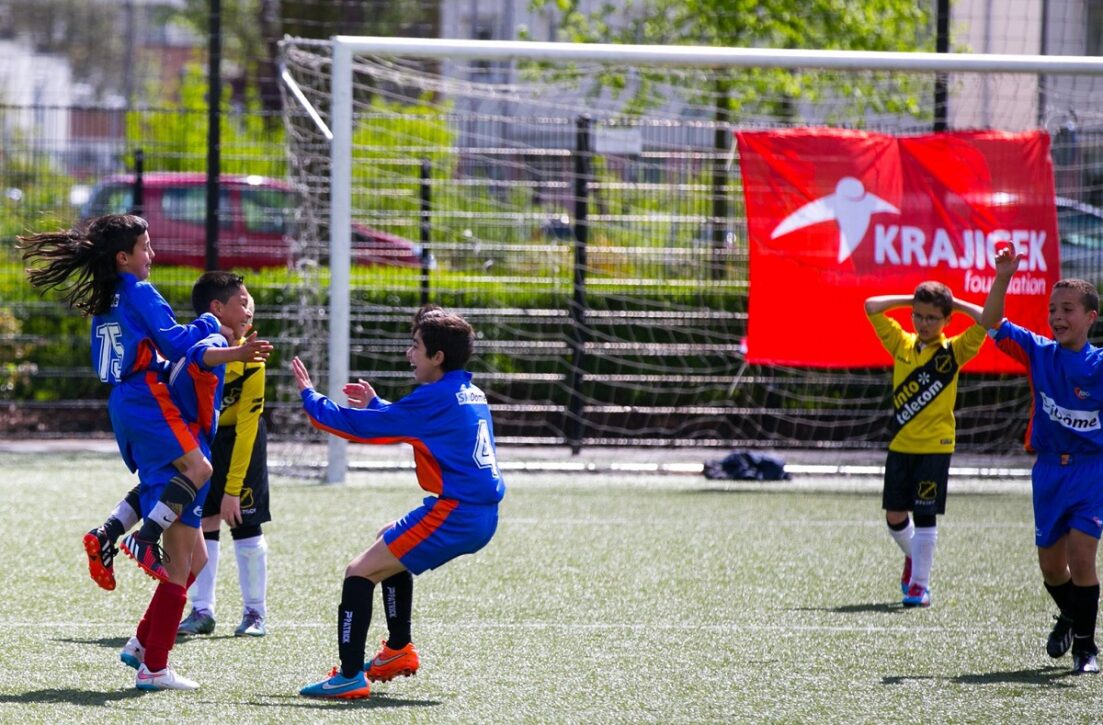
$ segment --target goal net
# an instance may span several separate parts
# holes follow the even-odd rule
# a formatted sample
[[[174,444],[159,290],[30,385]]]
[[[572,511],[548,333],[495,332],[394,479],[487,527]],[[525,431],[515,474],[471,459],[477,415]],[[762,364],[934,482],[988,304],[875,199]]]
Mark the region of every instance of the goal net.
[[[845,369],[748,364],[745,345],[749,295],[747,223],[733,131],[827,125],[897,134],[929,133],[936,123],[950,129],[1047,130],[1051,136],[1057,193],[1077,214],[1061,217],[1062,249],[1103,243],[1103,217],[1093,218],[1093,204],[1103,203],[1099,59],[882,54],[352,38],[331,41],[282,41],[290,160],[295,180],[306,192],[314,236],[304,242],[318,263],[297,317],[313,347],[311,365],[331,393],[348,377],[370,379],[384,398],[402,397],[413,385],[403,354],[413,312],[425,300],[465,314],[480,335],[473,369],[491,400],[499,443],[571,446],[698,447],[879,447],[885,445],[891,378],[886,366]],[[959,448],[990,452],[1016,449],[1025,426],[1030,394],[1021,377],[964,373],[959,388]],[[791,331],[814,345],[846,345],[832,337],[832,299],[806,299],[793,289]],[[1100,281],[1103,260],[1084,254],[1076,275]]]

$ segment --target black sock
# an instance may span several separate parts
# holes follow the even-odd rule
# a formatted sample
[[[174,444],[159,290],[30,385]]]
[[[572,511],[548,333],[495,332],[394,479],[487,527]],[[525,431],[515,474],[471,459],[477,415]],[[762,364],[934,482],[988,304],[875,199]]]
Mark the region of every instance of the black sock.
[[[1073,602],[1073,585],[1071,579],[1062,584],[1054,586],[1044,582],[1045,587],[1063,615],[1070,618],[1074,607]]]
[[[141,508],[140,484],[135,486],[128,492],[124,498],[124,502],[134,511],[138,518],[141,518],[142,509]]]
[[[170,479],[153,511],[144,519],[143,523],[136,536],[145,541],[155,542],[159,540],[163,531],[169,527],[194,501],[199,489],[184,474],[177,474]]]
[[[353,677],[364,668],[366,639],[371,618],[374,583],[363,577],[351,576],[346,578],[343,583],[342,596],[338,611],[338,646],[342,676]]]
[[[1074,653],[1087,653],[1094,654],[1098,652],[1094,639],[1100,594],[1100,584],[1090,586],[1082,586],[1072,585],[1073,621],[1073,627],[1074,639],[1072,649]]]
[[[383,602],[389,635],[387,642],[387,646],[393,649],[400,649],[411,642],[411,622],[413,575],[408,571],[403,571],[386,579],[381,582]]]
[[[113,541],[117,539],[125,533],[125,530],[122,523],[113,516],[109,516],[107,520],[102,527],[109,540]]]
[[[904,520],[896,524],[893,524],[886,521],[889,528],[894,531],[901,531],[907,528],[910,522],[909,518],[905,518]]]

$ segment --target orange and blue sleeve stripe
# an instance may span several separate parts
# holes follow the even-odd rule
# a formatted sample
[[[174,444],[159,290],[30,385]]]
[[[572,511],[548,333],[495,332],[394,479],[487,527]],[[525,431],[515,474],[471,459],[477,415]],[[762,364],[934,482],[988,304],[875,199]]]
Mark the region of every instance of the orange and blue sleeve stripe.
[[[441,495],[443,490],[443,479],[440,465],[426,444],[421,439],[410,437],[390,437],[362,438],[341,430],[323,424],[308,413],[308,417],[312,425],[320,430],[350,441],[363,444],[382,445],[405,443],[411,445],[414,451],[415,471],[420,487],[430,493]]]

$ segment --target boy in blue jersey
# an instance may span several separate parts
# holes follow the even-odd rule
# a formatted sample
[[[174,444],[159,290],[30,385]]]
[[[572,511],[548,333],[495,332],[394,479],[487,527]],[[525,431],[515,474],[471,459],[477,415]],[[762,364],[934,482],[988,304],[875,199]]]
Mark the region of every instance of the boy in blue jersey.
[[[177,324],[169,306],[148,280],[155,255],[145,219],[131,215],[108,215],[91,220],[86,228],[19,236],[19,249],[28,265],[27,276],[32,286],[44,290],[59,290],[69,306],[92,316],[91,347],[93,366],[101,380],[112,386],[107,407],[121,455],[131,471],[156,471],[164,477],[164,488],[175,518],[190,502],[211,473],[211,466],[171,397],[164,377],[165,359],[181,358],[193,344],[224,329],[213,314],[202,314],[190,325]],[[167,666],[149,681],[156,688],[187,688],[189,681],[176,676]],[[158,557],[142,557],[147,565],[160,563]],[[247,353],[259,353],[254,344]]]
[[[1103,350],[1088,343],[1088,334],[1099,313],[1099,294],[1088,281],[1067,278],[1054,284],[1049,301],[1049,323],[1053,338],[1042,337],[1003,318],[1005,295],[1022,256],[1007,248],[998,251],[995,262],[996,274],[980,319],[1000,349],[1025,364],[1033,389],[1032,411],[1028,432],[1027,449],[1038,454],[1032,472],[1035,539],[1044,585],[1060,611],[1047,642],[1047,654],[1056,659],[1072,649],[1074,674],[1099,673],[1098,650],[1094,640],[1100,591],[1095,559],[1103,522],[1103,428],[1099,422],[1103,405]]]
[[[301,689],[300,694],[311,697],[352,699],[370,696],[369,681],[387,681],[400,674],[410,676],[419,668],[419,656],[410,639],[410,615],[412,607],[412,575],[433,569],[461,555],[476,552],[488,543],[497,527],[498,505],[506,490],[497,465],[492,421],[484,393],[471,383],[472,375],[463,368],[473,352],[474,331],[463,318],[434,306],[423,307],[414,318],[412,342],[406,353],[419,386],[409,395],[393,403],[381,400],[364,380],[343,387],[351,407],[339,406],[315,391],[307,369],[297,357],[291,364],[310,421],[318,428],[356,442],[385,444],[407,441],[414,449],[416,471],[420,487],[431,493],[422,506],[382,529],[374,543],[347,565],[338,615],[340,665],[327,679]],[[371,618],[374,586],[381,583],[389,636],[372,662],[365,664],[366,637]]]
[[[165,566],[169,581],[160,582],[134,636],[124,646],[119,659],[138,670],[136,684],[139,689],[195,689],[198,684],[177,674],[167,686],[157,674],[168,670],[168,655],[175,641],[176,627],[185,605],[187,587],[206,563],[206,550],[199,532],[203,504],[209,487],[204,481],[192,504],[165,531]],[[225,364],[257,356],[244,346],[230,347],[223,334],[213,334],[195,343],[171,368],[169,383],[172,397],[204,455],[210,457],[210,447],[217,430]],[[248,305],[248,294],[241,277],[231,272],[205,272],[193,286],[192,301],[195,308],[215,315],[236,341],[248,328],[251,316]],[[139,469],[141,514],[147,517],[161,502],[166,479],[165,471]],[[253,340],[253,347],[267,344]]]

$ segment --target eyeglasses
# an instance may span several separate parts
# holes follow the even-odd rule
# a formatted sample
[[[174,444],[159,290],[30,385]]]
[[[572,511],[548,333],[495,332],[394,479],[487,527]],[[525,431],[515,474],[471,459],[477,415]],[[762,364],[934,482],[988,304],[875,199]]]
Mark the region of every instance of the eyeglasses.
[[[911,316],[914,322],[925,324],[935,324],[940,322],[945,319],[943,316],[927,315],[923,315],[913,312]]]

